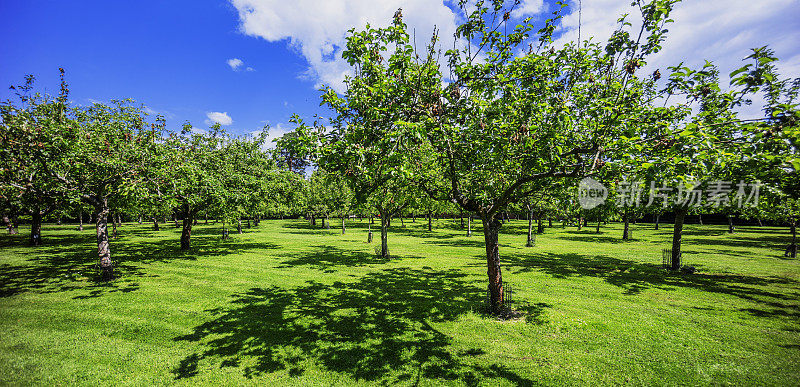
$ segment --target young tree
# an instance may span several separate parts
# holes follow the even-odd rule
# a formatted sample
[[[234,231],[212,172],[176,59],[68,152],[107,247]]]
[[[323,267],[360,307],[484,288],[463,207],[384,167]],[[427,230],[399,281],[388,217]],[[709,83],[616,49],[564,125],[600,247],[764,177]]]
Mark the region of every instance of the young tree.
[[[625,18],[605,46],[591,41],[555,46],[551,38],[561,11],[540,30],[538,44],[529,41],[532,25],[526,22],[503,33],[513,10],[505,7],[502,1],[492,1],[490,5],[479,0],[474,12],[467,12],[468,20],[458,28],[458,35],[484,48],[480,53],[472,51],[472,46],[447,51],[452,81],[442,92],[431,90],[431,106],[419,120],[426,123],[425,137],[436,155],[438,165],[450,182],[448,191],[443,195],[466,210],[477,214],[483,222],[492,312],[499,312],[503,305],[503,289],[498,240],[501,223],[500,215],[509,204],[531,194],[546,182],[589,175],[601,168],[604,159],[614,153],[625,153],[627,143],[623,140],[633,137],[648,118],[649,102],[654,96],[654,77],[640,78],[634,75],[648,55],[659,50],[673,1],[639,2],[643,20],[641,30],[632,38]],[[523,44],[531,42],[525,51]]]
[[[0,102],[0,157],[3,161],[3,166],[0,170],[0,203],[6,216],[26,215],[31,217],[30,246],[42,245],[41,230],[43,218],[67,204],[66,197],[59,181],[52,174],[58,166],[57,160],[63,156],[67,144],[64,135],[74,123],[70,120],[67,101],[68,88],[64,78],[64,70],[59,68],[61,75],[61,88],[58,97],[53,97],[33,92],[34,76],[27,76],[24,84],[20,86],[12,86],[17,99]],[[9,232],[15,232],[13,225],[8,228]]]

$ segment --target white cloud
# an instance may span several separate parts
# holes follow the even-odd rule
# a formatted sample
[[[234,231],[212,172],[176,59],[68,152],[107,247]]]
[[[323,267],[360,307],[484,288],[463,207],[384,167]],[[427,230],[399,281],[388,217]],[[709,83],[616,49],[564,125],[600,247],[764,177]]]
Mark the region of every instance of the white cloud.
[[[513,10],[513,16],[518,18],[525,17],[533,16],[538,14],[542,12],[544,5],[543,0],[524,0]]]
[[[309,65],[303,77],[315,82],[317,88],[325,84],[340,92],[344,90],[344,80],[351,68],[341,57],[347,31],[352,28],[363,29],[368,23],[375,28],[389,25],[395,12],[400,7],[412,37],[416,35],[416,45],[421,51],[429,41],[434,27],[438,27],[440,40],[450,48],[459,16],[441,1],[421,0],[386,0],[382,1],[368,0],[297,0],[289,2],[282,0],[231,0],[232,5],[239,11],[240,30],[248,35],[262,38],[270,42],[286,41],[306,59]],[[541,0],[529,0],[529,7],[532,11]]]
[[[676,22],[667,25],[668,33],[662,50],[648,59],[649,64],[638,74],[648,74],[658,68],[664,76],[668,74],[667,67],[683,62],[689,67],[698,68],[707,59],[719,66],[722,83],[726,86],[728,74],[743,65],[742,59],[750,54],[751,48],[769,45],[781,60],[778,67],[783,77],[800,77],[800,23],[800,0],[766,0],[762,1],[742,0],[686,0],[676,5],[671,16]],[[584,0],[582,4],[581,23],[581,38],[594,37],[596,41],[604,42],[616,27],[616,19],[623,13],[630,13],[630,21],[635,21],[638,10],[631,7],[627,1],[613,0]],[[571,13],[563,18],[562,33],[557,43],[577,40],[578,13],[575,7]],[[757,113],[755,107],[746,112],[750,114]],[[635,28],[642,24],[633,22]]]
[[[214,124],[214,123],[218,123],[222,126],[227,126],[232,124],[233,122],[232,118],[225,112],[209,112],[205,114],[207,115],[207,120],[205,120],[205,123],[210,126]]]
[[[238,71],[241,66],[242,66],[244,62],[241,59],[237,58],[232,58],[227,60],[227,63],[233,71]]]
[[[285,134],[294,130],[294,124],[288,124],[278,123],[277,125],[268,127],[267,137],[266,141],[264,145],[265,149],[271,149],[275,148],[275,144],[273,141],[278,138],[279,138]],[[263,129],[250,132],[250,135],[255,136],[260,135],[263,131]]]

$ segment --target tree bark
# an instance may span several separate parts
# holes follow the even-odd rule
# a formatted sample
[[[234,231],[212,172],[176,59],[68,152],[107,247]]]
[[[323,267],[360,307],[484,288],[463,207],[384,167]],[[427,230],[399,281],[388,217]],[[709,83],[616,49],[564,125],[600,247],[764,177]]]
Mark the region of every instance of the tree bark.
[[[371,228],[371,222],[369,222],[368,225],[368,239],[367,243],[372,243],[373,239],[373,234]]]
[[[83,224],[82,214],[82,210],[81,212],[80,210],[78,218],[79,222],[78,230],[81,231],[85,230],[84,229]]]
[[[113,264],[112,263],[110,246],[108,236],[108,228],[107,219],[109,212],[107,201],[107,198],[102,198],[95,209],[96,217],[96,236],[98,248],[99,263],[101,270],[101,277],[103,281],[108,281],[114,278]]]
[[[784,255],[785,257],[796,258],[797,254],[796,225],[796,220],[792,220],[790,226],[790,231],[792,235],[792,240],[786,251]]]
[[[629,218],[627,215],[623,215],[624,227],[623,233],[622,240],[625,241],[629,240]]]
[[[469,214],[468,218],[467,219],[467,236],[470,237],[471,237],[472,233],[471,227],[472,221],[472,214]]]
[[[112,225],[112,235],[115,240],[118,237],[117,232],[117,227],[116,214],[112,213],[111,215]]]
[[[341,218],[342,234],[344,235],[346,233],[346,229],[345,218],[343,215]]]
[[[191,232],[193,224],[194,213],[191,211],[186,211],[183,221],[183,226],[180,241],[180,250],[189,250],[191,245]]]
[[[679,270],[681,263],[681,246],[682,234],[685,217],[688,211],[688,208],[680,208],[675,211],[675,220],[673,233],[672,254],[671,270]]]
[[[14,224],[8,216],[4,214],[3,217],[3,221],[5,224],[9,235],[13,235],[17,234],[17,231],[14,225]]]
[[[602,221],[598,220],[598,222],[596,228],[596,233],[598,234],[600,233],[600,229]]]
[[[154,226],[154,231],[158,231],[160,230],[158,222],[156,217],[154,217],[152,218]]]
[[[698,217],[699,224],[702,226],[703,224],[702,214],[699,214]]]
[[[553,227],[552,223],[552,219],[550,218],[548,218],[548,227],[552,228]]]
[[[654,229],[656,230],[659,230],[659,228],[660,214],[655,216],[655,225]]]
[[[41,232],[42,219],[42,215],[39,209],[35,208],[32,212],[31,230],[30,234],[29,243],[30,246],[38,246],[42,245]]]
[[[173,213],[173,219],[175,228],[181,227],[180,226],[177,218],[177,214]]]
[[[527,238],[526,247],[533,247],[533,240],[532,229],[533,229],[532,225],[533,213],[532,211],[528,211],[527,218],[528,216],[528,227]]]
[[[388,241],[388,236],[389,216],[388,211],[383,211],[385,212],[381,212],[381,258],[389,258]]]
[[[487,273],[489,281],[489,296],[490,311],[495,314],[501,311],[504,302],[503,297],[503,288],[502,275],[500,263],[498,237],[500,227],[503,224],[493,217],[481,216],[484,231],[487,265]]]
[[[428,231],[431,232],[432,230],[432,213],[430,212],[428,212]]]
[[[238,218],[237,221],[237,230],[238,234],[242,234],[243,233],[242,228],[241,218]]]
[[[728,225],[728,232],[730,233],[734,233],[735,228],[733,224],[733,220],[731,215],[727,215]]]
[[[543,222],[541,218],[537,218],[537,234],[543,234],[544,230],[544,227]]]

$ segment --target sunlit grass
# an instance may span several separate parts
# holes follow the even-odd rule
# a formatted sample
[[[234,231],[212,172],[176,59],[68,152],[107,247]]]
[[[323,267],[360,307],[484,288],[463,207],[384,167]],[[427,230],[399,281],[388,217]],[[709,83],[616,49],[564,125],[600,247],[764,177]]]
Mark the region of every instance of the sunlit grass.
[[[651,225],[633,225],[634,240],[622,243],[620,225],[605,225],[597,235],[592,225],[580,232],[556,224],[537,238],[536,248],[525,248],[525,223],[506,224],[500,241],[505,281],[514,287],[514,307],[526,313],[525,319],[501,322],[482,313],[487,273],[480,224],[469,239],[456,222],[441,220],[429,234],[423,221],[394,221],[390,237],[391,260],[380,259],[366,240],[365,223],[349,222],[348,231],[314,229],[301,220],[266,221],[227,241],[219,239],[219,225],[198,225],[191,252],[178,251],[178,230],[168,226],[156,233],[147,225],[125,224],[111,247],[120,277],[110,284],[96,283],[93,231],[76,232],[73,226],[45,226],[43,248],[24,247],[25,235],[1,237],[0,262],[0,384],[210,384],[271,383],[309,385],[398,383],[403,384],[714,384],[795,385],[800,364],[800,263],[782,257],[788,238],[787,229],[744,227],[729,235],[723,226],[687,226],[684,263],[699,268],[697,275],[670,274],[661,269],[661,249],[669,247],[671,227],[653,231]]]

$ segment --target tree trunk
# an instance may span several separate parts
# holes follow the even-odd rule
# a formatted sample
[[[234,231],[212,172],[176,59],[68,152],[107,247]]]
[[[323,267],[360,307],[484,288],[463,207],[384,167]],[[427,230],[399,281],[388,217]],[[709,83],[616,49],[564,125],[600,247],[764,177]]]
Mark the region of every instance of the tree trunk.
[[[728,232],[730,233],[734,233],[735,228],[733,224],[732,216],[731,215],[727,215],[728,225]]]
[[[192,211],[186,211],[183,221],[183,225],[182,232],[180,240],[180,250],[190,250],[191,234],[192,227],[194,223],[193,221],[194,215]]]
[[[330,229],[329,219],[328,218],[328,214],[325,214],[325,216],[323,220],[323,225],[325,229]]]
[[[528,211],[528,227],[527,238],[526,247],[533,247],[533,243],[532,228],[533,230],[532,223],[533,215],[532,211]]]
[[[238,234],[242,234],[243,233],[242,228],[241,218],[238,218],[237,221],[237,230]]]
[[[207,211],[204,215],[205,219],[204,218],[204,222],[207,226],[208,222],[208,216]]]
[[[763,227],[763,223],[761,218],[760,217],[758,218],[757,219],[759,226],[759,227]]]
[[[381,212],[381,258],[389,258],[388,241],[388,237],[389,217],[388,212]]]
[[[796,220],[791,220],[790,231],[792,235],[792,240],[786,251],[784,255],[785,257],[796,258],[797,256],[797,251],[796,228]]]
[[[600,229],[602,221],[598,220],[598,222],[596,228],[596,233],[598,234],[600,233]]]
[[[584,227],[588,227],[588,218],[583,218],[583,225]]]
[[[687,207],[675,210],[675,220],[673,233],[672,254],[672,264],[671,266],[672,270],[679,270],[681,265],[681,245],[682,233],[684,222],[685,217],[688,211]]]
[[[553,227],[552,223],[552,219],[550,218],[548,218],[548,227],[552,228]]]
[[[251,220],[249,216],[246,220],[246,226],[247,228],[251,228]]]
[[[699,224],[702,226],[703,224],[702,214],[699,214],[698,217]]]
[[[108,228],[107,219],[109,212],[106,198],[102,198],[95,209],[96,217],[96,236],[98,248],[99,263],[101,270],[101,277],[103,281],[108,281],[114,279],[113,266],[111,256],[110,246],[108,236]]]
[[[544,230],[544,227],[543,222],[541,218],[538,218],[537,221],[537,234],[543,234]]]
[[[82,210],[81,212],[80,210],[78,220],[79,218],[79,224],[78,229],[79,231],[83,231],[84,230],[83,223],[82,214]]]
[[[405,227],[404,222],[404,220],[401,214],[400,218],[401,222],[401,227]]]
[[[3,221],[5,224],[9,235],[13,235],[17,234],[17,231],[13,223],[10,218],[6,215],[4,213],[3,217]]]
[[[472,233],[471,227],[472,221],[472,214],[470,214],[467,219],[467,236],[470,237],[471,237]]]
[[[487,265],[487,273],[489,281],[489,304],[491,313],[495,314],[501,311],[504,302],[503,297],[503,289],[502,274],[500,265],[499,248],[498,242],[499,230],[502,223],[493,217],[487,217],[483,214],[482,219],[484,231]]]
[[[42,215],[39,209],[35,208],[32,213],[31,229],[29,241],[29,246],[38,246],[42,245],[41,232],[42,219]]]
[[[112,235],[115,240],[118,237],[117,232],[117,227],[116,214],[112,213],[111,215],[112,225]]]
[[[312,226],[316,226],[316,221],[315,214],[313,213],[311,213],[311,220],[310,218],[311,224]]]
[[[627,215],[623,215],[624,227],[623,233],[622,240],[625,241],[629,240],[629,219]]]
[[[428,212],[428,231],[431,232],[432,230],[432,216],[431,212]]]
[[[343,236],[346,232],[345,216],[344,218],[344,216],[341,217],[342,232]]]
[[[581,231],[583,223],[581,217],[578,217],[577,220],[577,230],[580,231]]]
[[[371,223],[372,222],[368,223],[368,239],[367,243],[372,243],[373,239],[373,234],[371,228]]]
[[[158,231],[160,230],[158,222],[156,217],[153,217],[154,231]]]
[[[176,228],[180,227],[177,217],[177,214],[173,213],[173,219],[175,227]]]
[[[659,228],[660,214],[655,216],[655,225],[654,229],[656,230],[659,230]]]

